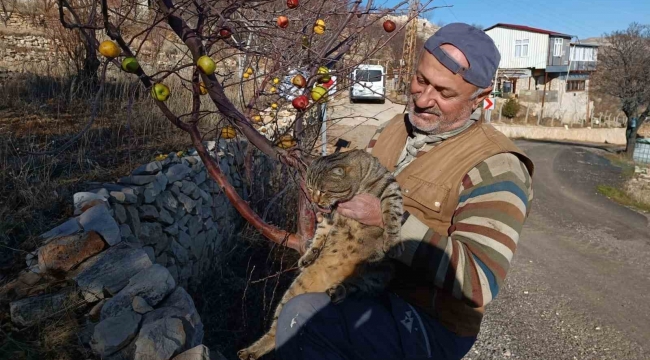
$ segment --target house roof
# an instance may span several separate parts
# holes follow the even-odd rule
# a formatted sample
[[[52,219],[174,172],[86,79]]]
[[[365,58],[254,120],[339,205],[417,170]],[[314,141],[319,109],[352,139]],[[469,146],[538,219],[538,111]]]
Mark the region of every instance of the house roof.
[[[601,45],[594,43],[586,43],[582,42],[578,43],[574,42],[571,42],[570,45],[572,46],[576,46],[593,47],[598,47]]]
[[[517,30],[532,32],[546,34],[556,36],[571,38],[573,36],[557,32],[543,29],[537,28],[521,25],[502,23],[498,23],[494,25],[483,30],[487,31],[494,28],[499,27]]]

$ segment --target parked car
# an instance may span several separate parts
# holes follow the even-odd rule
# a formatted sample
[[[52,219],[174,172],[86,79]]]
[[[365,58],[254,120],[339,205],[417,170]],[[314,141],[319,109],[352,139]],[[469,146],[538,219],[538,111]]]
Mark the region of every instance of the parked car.
[[[350,88],[350,101],[353,103],[359,100],[378,100],[383,104],[385,101],[385,80],[386,74],[383,66],[379,65],[361,64],[351,74],[353,84]]]

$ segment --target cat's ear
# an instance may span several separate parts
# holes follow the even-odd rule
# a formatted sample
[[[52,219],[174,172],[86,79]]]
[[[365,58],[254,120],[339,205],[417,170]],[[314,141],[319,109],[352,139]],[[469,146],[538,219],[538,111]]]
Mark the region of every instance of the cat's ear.
[[[345,168],[340,166],[338,166],[332,169],[332,173],[336,176],[338,176],[343,177],[345,174]]]

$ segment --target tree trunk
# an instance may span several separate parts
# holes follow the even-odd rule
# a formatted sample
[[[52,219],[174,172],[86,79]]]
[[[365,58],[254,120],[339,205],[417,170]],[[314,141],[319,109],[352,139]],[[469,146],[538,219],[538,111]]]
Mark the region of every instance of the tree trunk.
[[[93,92],[95,91],[98,84],[98,72],[100,65],[100,61],[97,56],[96,51],[94,44],[90,43],[82,36],[81,37],[85,51],[85,54],[83,62],[83,66],[79,75],[80,79],[80,84],[85,88]],[[91,34],[93,39],[95,34]]]
[[[630,121],[629,119],[628,121],[628,128],[626,132],[627,137],[626,142],[626,157],[630,159],[632,159],[635,148],[637,133],[639,127],[638,126],[633,128],[629,127]]]

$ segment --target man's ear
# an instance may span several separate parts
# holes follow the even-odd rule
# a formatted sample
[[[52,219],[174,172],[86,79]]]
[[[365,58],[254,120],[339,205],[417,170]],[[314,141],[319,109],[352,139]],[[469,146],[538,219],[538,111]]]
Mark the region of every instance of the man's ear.
[[[492,85],[488,88],[487,88],[482,92],[479,95],[473,102],[473,109],[475,109],[482,105],[481,104],[491,93],[493,89]]]

